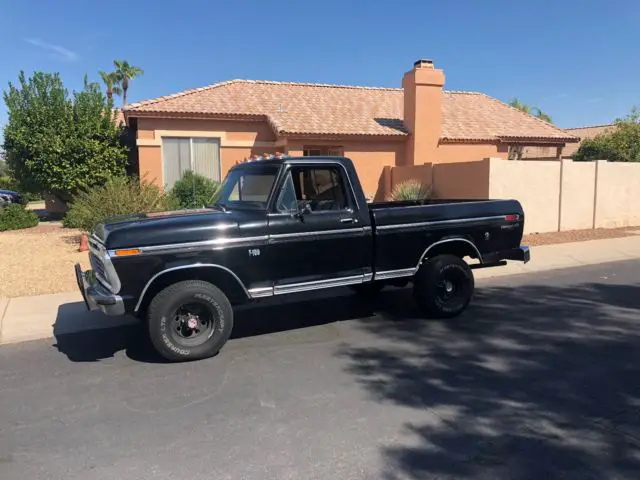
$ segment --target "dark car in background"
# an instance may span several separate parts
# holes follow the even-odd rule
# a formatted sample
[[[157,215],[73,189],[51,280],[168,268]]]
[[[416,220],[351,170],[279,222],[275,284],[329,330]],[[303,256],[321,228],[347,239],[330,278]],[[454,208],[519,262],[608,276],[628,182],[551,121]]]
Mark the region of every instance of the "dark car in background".
[[[15,204],[13,203],[21,204],[25,203],[22,196],[17,192],[9,190],[0,189],[0,209],[10,204]]]

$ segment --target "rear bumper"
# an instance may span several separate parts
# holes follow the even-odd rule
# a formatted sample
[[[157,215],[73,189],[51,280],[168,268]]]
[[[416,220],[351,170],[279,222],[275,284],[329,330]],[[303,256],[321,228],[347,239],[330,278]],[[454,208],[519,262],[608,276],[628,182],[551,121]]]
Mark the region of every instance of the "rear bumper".
[[[530,261],[530,250],[528,246],[521,246],[516,248],[502,251],[495,252],[483,255],[482,259],[482,263],[472,265],[476,268],[484,268],[496,266],[501,266],[505,265],[507,260],[519,261],[526,263]]]
[[[530,250],[528,246],[520,246],[520,247],[504,252],[502,258],[506,260],[510,260],[521,261],[525,263],[530,262]]]
[[[79,289],[82,295],[88,310],[99,310],[108,315],[122,315],[126,312],[123,300],[121,297],[112,293],[97,280],[91,269],[83,273],[80,265],[76,263],[75,268],[76,277]]]

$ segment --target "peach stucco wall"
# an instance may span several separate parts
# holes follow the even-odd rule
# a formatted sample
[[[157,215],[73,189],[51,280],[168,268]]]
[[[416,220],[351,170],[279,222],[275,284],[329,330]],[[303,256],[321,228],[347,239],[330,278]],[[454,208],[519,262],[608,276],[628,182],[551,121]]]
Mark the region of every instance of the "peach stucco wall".
[[[561,162],[531,161],[504,161],[500,159],[490,159],[490,187],[489,194],[491,199],[516,199],[521,203],[525,213],[525,233],[558,231],[559,225],[560,185],[560,176]]]
[[[485,158],[501,158],[506,159],[508,156],[508,149],[507,145],[488,144],[469,144],[456,143],[452,144],[440,144],[437,149],[434,160],[424,160],[436,163],[465,162],[476,161]]]
[[[596,162],[574,162],[567,160],[563,160],[561,173],[562,189],[560,212],[560,230],[566,230],[585,229],[592,228],[594,219],[594,201],[596,166]]]
[[[433,168],[433,193],[436,198],[445,199],[485,199],[489,197],[489,160],[482,161],[460,162],[435,164]]]
[[[640,163],[626,163],[598,161],[596,168],[595,228],[608,228],[640,225]]]
[[[227,140],[234,141],[273,141],[275,138],[273,131],[266,122],[235,121],[221,120],[193,119],[149,118],[142,118],[138,119],[138,138],[155,138],[155,132],[171,130],[184,131],[209,132],[225,132]]]
[[[144,180],[155,184],[159,186],[163,186],[163,169],[161,153],[161,148],[154,146],[139,146],[139,170],[140,178]]]

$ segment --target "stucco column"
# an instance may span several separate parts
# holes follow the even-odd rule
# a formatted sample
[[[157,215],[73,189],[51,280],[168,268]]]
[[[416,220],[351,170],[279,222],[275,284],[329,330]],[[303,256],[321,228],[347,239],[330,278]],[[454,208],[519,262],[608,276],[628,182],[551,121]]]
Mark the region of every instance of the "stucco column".
[[[145,180],[156,185],[161,188],[163,187],[163,171],[161,151],[161,147],[157,144],[152,146],[138,146],[139,175],[141,180]]]
[[[418,60],[410,71],[403,76],[404,102],[404,123],[410,134],[406,152],[406,165],[421,165],[425,163],[436,163],[436,152],[442,131],[443,111],[443,87],[445,83],[445,75],[441,69],[435,69],[432,60]]]

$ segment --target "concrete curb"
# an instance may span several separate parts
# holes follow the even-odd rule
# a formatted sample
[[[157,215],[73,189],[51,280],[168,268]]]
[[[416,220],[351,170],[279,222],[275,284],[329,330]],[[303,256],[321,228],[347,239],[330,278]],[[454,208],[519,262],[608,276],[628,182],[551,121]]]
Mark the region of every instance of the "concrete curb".
[[[79,292],[71,292],[29,297],[6,298],[0,297],[0,345],[22,342],[99,329],[136,324],[137,320],[131,317],[108,317],[99,312],[88,312]],[[640,258],[640,236],[543,246],[532,248],[532,259],[527,265],[516,262],[512,262],[503,267],[474,270],[474,275],[478,281],[478,285],[482,285],[483,280],[500,277],[546,271]]]

